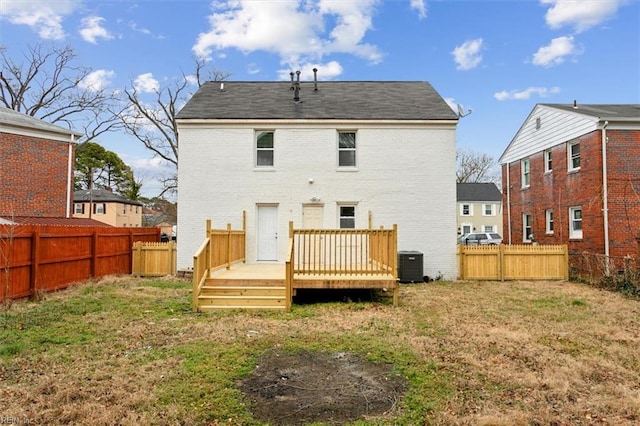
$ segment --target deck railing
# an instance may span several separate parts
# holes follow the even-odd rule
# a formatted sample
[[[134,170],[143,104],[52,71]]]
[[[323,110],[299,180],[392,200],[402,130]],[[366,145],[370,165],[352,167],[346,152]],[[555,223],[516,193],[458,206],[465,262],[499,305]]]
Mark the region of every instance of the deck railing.
[[[390,229],[294,229],[291,221],[289,233],[293,246],[291,254],[294,274],[309,275],[367,275],[390,274],[397,278],[397,225]]]
[[[210,219],[206,223],[206,236],[205,240],[193,257],[193,309],[197,310],[198,305],[197,302],[201,289],[211,272],[224,268],[229,269],[233,263],[246,261],[245,253],[246,251],[246,212],[243,212],[243,220],[242,230],[232,230],[231,224],[227,224],[227,229],[212,229]]]

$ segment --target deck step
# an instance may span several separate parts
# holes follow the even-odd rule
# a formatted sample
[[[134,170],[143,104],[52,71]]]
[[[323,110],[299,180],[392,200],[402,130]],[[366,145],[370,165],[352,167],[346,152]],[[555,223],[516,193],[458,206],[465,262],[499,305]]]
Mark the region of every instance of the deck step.
[[[212,285],[209,284],[202,287],[198,300],[198,309],[201,311],[209,311],[217,309],[273,309],[282,310],[286,309],[286,287],[282,286],[266,286],[222,285],[224,286]]]
[[[200,295],[215,295],[238,296],[279,296],[284,297],[286,293],[286,288],[282,286],[275,287],[273,286],[202,286]]]

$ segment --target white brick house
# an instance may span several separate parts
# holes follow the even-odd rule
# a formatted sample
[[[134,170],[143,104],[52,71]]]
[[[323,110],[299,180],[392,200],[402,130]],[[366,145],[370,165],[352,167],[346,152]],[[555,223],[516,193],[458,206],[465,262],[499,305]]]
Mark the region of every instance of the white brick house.
[[[456,278],[456,237],[455,133],[458,117],[434,89],[427,82],[304,82],[299,84],[283,82],[210,82],[202,86],[178,115],[179,140],[178,209],[178,268],[190,267],[193,255],[205,238],[205,220],[212,219],[212,227],[221,228],[230,222],[235,230],[242,227],[242,212],[247,211],[247,262],[283,262],[287,248],[288,223],[293,220],[295,228],[368,228],[370,219],[373,228],[398,226],[398,250],[421,251],[424,255],[424,274]]]

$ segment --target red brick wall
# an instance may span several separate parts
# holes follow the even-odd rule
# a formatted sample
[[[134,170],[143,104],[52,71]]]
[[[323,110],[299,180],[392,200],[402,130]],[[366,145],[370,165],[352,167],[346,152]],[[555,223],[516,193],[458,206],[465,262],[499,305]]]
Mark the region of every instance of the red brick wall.
[[[0,133],[0,216],[9,217],[14,216],[65,217],[67,210],[68,172],[68,143],[40,138],[4,133]]]
[[[567,173],[567,143],[552,148],[553,170],[545,174],[542,151],[530,156],[531,183],[529,188],[521,188],[521,162],[512,163],[509,168],[509,189],[506,180],[507,166],[503,166],[503,203],[507,206],[507,192],[510,191],[511,209],[511,243],[522,244],[523,227],[522,220],[523,213],[531,214],[533,222],[532,230],[536,241],[542,244],[568,244],[570,251],[604,254],[604,234],[601,139],[602,133],[598,130],[576,139],[580,144],[581,166],[579,171]],[[608,178],[609,230],[610,256],[637,255],[637,238],[640,234],[640,131],[607,131]],[[569,207],[581,206],[583,214],[583,239],[569,239]],[[552,209],[554,214],[554,234],[546,234],[546,209]],[[505,242],[509,236],[509,218],[506,207],[503,216]]]
[[[607,131],[608,144],[607,149],[609,221],[610,252],[612,256],[637,255],[637,239],[640,235],[640,131],[620,130]]]

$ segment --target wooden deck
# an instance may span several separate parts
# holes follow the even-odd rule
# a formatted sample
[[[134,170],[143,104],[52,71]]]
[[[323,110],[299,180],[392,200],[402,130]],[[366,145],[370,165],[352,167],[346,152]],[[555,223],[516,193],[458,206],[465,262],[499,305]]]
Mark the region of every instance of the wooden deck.
[[[205,240],[193,256],[193,307],[196,311],[220,309],[289,309],[297,290],[304,289],[383,289],[392,291],[394,306],[398,304],[399,284],[397,278],[397,224],[390,229],[335,229],[294,229],[293,222],[289,222],[289,237],[285,263],[264,263],[246,264],[246,212],[243,212],[243,230],[233,230],[228,223],[226,229],[211,229],[211,222],[207,220]]]
[[[277,263],[263,263],[249,264],[239,263],[233,265],[228,269],[214,271],[207,279],[198,298],[199,310],[226,309],[286,309],[285,264]],[[393,291],[394,297],[394,304],[397,304],[397,292],[398,284],[393,275],[378,274],[372,275],[323,275],[319,274],[313,275],[294,274],[293,287],[294,294],[298,289],[381,289]]]
[[[294,274],[294,289],[320,289],[325,288],[329,289],[362,288],[393,288],[396,282],[395,278],[390,274],[351,275],[347,274]],[[210,282],[220,285],[238,284],[242,283],[260,285],[285,285],[285,265],[280,263],[257,263],[255,264],[236,264],[227,269],[216,271],[210,276]]]

